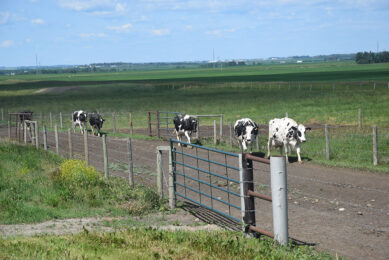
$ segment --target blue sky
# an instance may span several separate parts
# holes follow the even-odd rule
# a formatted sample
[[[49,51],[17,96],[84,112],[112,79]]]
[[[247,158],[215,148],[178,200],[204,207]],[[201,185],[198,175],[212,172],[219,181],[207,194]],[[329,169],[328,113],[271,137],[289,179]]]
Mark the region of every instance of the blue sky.
[[[12,66],[35,65],[36,54],[41,65],[71,64],[87,64],[97,62],[161,62],[211,60],[215,49],[215,58],[224,59],[246,59],[301,55],[312,55],[342,53],[351,53],[361,51],[376,51],[378,42],[379,50],[389,50],[389,0],[381,0],[224,0],[205,1],[201,0],[136,0],[132,1],[116,0],[0,0],[0,66]]]

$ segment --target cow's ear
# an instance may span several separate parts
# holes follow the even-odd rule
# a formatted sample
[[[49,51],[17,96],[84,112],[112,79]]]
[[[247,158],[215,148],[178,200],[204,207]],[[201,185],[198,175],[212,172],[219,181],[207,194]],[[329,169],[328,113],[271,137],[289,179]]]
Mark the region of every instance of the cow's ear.
[[[311,129],[312,128],[308,127],[304,129],[307,131],[311,131]]]
[[[294,131],[298,130],[297,129],[297,127],[293,126],[290,128]]]

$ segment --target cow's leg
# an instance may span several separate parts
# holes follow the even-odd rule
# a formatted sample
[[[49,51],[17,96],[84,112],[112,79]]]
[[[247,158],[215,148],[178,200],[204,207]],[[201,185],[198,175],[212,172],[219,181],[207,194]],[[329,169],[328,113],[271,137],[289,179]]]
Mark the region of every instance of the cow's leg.
[[[302,164],[302,162],[300,154],[300,145],[297,145],[296,150],[298,158],[298,163],[301,164]]]
[[[268,160],[270,157],[270,153],[271,143],[272,141],[270,137],[268,140],[267,146],[268,148],[268,152],[267,156]]]
[[[176,132],[178,142],[179,141],[181,141],[180,136],[178,132]],[[178,146],[181,147],[181,143],[178,143]]]
[[[190,143],[191,145],[191,142],[189,132],[185,131],[185,136],[187,137],[189,145]],[[191,148],[193,148],[193,146],[188,146]]]
[[[245,142],[243,139],[242,143],[243,151],[246,152],[247,150],[246,140]]]
[[[288,159],[288,144],[284,143],[285,151],[286,162],[288,163],[289,162]]]
[[[74,134],[75,132],[76,123],[74,121],[72,125],[73,130]]]

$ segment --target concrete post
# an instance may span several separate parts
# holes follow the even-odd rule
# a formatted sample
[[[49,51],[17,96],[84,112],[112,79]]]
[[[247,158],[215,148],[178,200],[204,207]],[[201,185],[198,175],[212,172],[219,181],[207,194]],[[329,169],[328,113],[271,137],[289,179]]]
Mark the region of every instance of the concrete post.
[[[287,180],[286,161],[285,157],[270,157],[271,182],[272,202],[273,216],[274,238],[282,245],[288,245],[288,212],[287,189]]]
[[[176,207],[176,202],[175,189],[176,191],[175,182],[175,176],[174,172],[175,166],[173,162],[173,150],[174,148],[172,142],[171,143],[171,144],[169,152],[169,205],[170,209],[172,209]]]
[[[158,193],[161,198],[163,197],[163,184],[162,167],[162,151],[157,149],[157,189]]]
[[[214,120],[214,143],[215,147],[217,143],[217,131],[216,120]]]

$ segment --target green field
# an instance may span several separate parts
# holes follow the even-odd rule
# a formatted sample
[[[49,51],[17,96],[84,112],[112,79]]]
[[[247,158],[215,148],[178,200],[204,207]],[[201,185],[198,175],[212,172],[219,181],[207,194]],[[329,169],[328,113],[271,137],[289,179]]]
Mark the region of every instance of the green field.
[[[103,129],[112,129],[112,112],[117,113],[116,128],[128,128],[128,113],[132,111],[134,128],[143,128],[147,126],[147,111],[159,110],[184,112],[190,114],[223,114],[225,124],[243,117],[249,117],[261,124],[267,124],[270,119],[285,116],[285,112],[298,122],[313,126],[328,124],[332,126],[348,126],[353,127],[344,131],[335,129],[331,137],[332,151],[332,161],[326,161],[323,143],[324,139],[324,131],[318,130],[308,134],[308,143],[303,145],[303,153],[307,160],[325,164],[359,168],[389,172],[388,130],[389,126],[389,63],[362,65],[358,65],[352,62],[334,62],[330,63],[286,64],[236,67],[223,69],[188,69],[137,71],[110,73],[28,75],[4,76],[0,77],[0,107],[5,112],[14,112],[29,109],[35,112],[36,119],[40,112],[48,125],[48,112],[52,112],[53,118],[58,123],[59,112],[63,113],[65,120],[65,129],[70,126],[70,114],[75,110],[81,109],[91,112],[97,111],[104,114],[106,121]],[[378,167],[372,167],[371,128],[374,124],[378,126],[380,163]],[[358,124],[358,109],[362,110],[362,130],[355,128]],[[212,125],[213,119],[203,119],[200,124]],[[51,88],[46,92],[39,92],[45,88]],[[57,87],[74,87],[70,89],[62,89]],[[262,137],[262,147],[266,137]],[[347,139],[344,134],[353,137]]]

